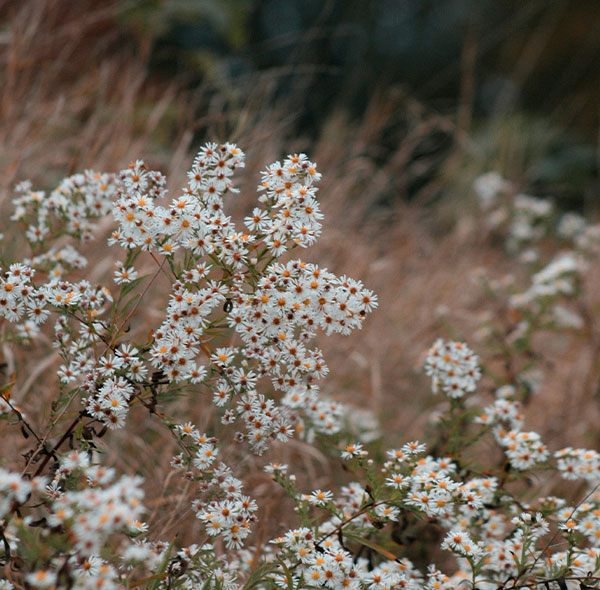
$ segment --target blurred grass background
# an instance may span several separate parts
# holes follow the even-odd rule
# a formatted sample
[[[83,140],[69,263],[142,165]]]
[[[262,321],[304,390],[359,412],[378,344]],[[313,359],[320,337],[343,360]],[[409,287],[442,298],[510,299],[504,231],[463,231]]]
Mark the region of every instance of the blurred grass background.
[[[13,185],[29,177],[37,188],[50,189],[64,176],[88,168],[116,172],[138,157],[167,174],[172,195],[182,186],[194,152],[206,141],[237,141],[248,155],[247,167],[238,180],[243,195],[232,202],[230,212],[237,221],[253,206],[259,171],[268,163],[298,150],[309,154],[324,175],[319,194],[325,216],[324,237],[303,256],[335,272],[359,278],[378,293],[381,305],[358,335],[320,339],[332,371],[322,388],[337,397],[374,410],[385,428],[387,446],[422,437],[433,403],[426,379],[417,371],[422,352],[439,336],[464,338],[477,350],[477,327],[491,315],[508,324],[501,306],[490,303],[475,282],[478,269],[487,268],[496,277],[520,272],[505,251],[493,245],[480,223],[470,184],[481,173],[496,169],[527,193],[554,198],[561,208],[578,210],[593,220],[598,216],[600,11],[596,0],[469,1],[465,0],[375,0],[356,2],[305,0],[142,0],[136,1],[0,0],[0,214],[9,219]],[[527,408],[527,425],[540,431],[553,450],[567,444],[598,446],[598,326],[590,326],[590,336],[565,335],[561,340],[536,343],[546,363],[542,392]],[[168,458],[175,450],[164,441],[163,430],[138,410],[133,429],[105,439],[110,462],[165,485],[149,487],[149,504],[162,535],[170,535],[188,527],[190,486],[168,496]],[[35,424],[44,425],[43,405],[34,401],[51,397],[56,384],[45,379],[46,371],[60,363],[45,341],[23,356],[3,348],[18,368],[15,398],[28,409]],[[298,441],[279,449],[277,459],[300,464],[312,488],[330,486],[330,458]],[[271,535],[281,516],[277,493],[247,457],[247,482],[255,497],[266,502],[259,537]],[[209,403],[181,398],[169,409],[183,420],[196,420],[202,429],[210,418]],[[91,280],[109,282],[117,250],[88,250]],[[598,310],[598,264],[586,277],[590,308]],[[5,222],[3,248],[17,252],[23,245]],[[143,310],[158,325],[167,284],[152,309]],[[29,443],[6,439],[18,452]],[[141,316],[133,330],[148,333]]]

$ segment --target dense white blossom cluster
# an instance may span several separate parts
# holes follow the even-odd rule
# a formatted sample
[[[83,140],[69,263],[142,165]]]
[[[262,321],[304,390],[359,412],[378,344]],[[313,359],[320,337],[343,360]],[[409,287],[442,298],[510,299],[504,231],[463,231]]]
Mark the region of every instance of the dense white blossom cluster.
[[[585,449],[575,449],[569,447],[556,451],[557,466],[564,479],[583,479],[588,481],[593,484],[597,484],[600,480],[600,455],[597,451]]]
[[[600,224],[590,224],[580,214],[569,211],[559,214],[551,200],[517,194],[516,188],[496,173],[488,173],[475,180],[474,189],[480,200],[487,224],[502,236],[509,251],[518,254],[519,261],[526,264],[532,271],[531,284],[524,290],[512,286],[507,303],[523,318],[511,337],[521,339],[530,335],[534,325],[547,324],[563,330],[580,330],[584,328],[585,322],[579,310],[572,303],[581,291],[581,284],[590,264],[600,252]],[[547,243],[555,240],[559,247],[554,251],[551,258],[547,257]]]
[[[318,330],[348,334],[377,306],[377,297],[359,282],[296,259],[280,264],[276,259],[291,248],[310,246],[320,234],[322,217],[316,197],[319,172],[303,153],[269,166],[261,176],[259,204],[244,221],[250,233],[238,230],[224,211],[224,196],[237,192],[231,180],[235,170],[244,167],[244,153],[233,144],[207,144],[196,156],[184,191],[167,206],[166,178],[138,160],[118,175],[89,172],[68,178],[51,194],[33,191],[29,182],[18,186],[13,219],[27,225],[27,238],[39,254],[9,266],[0,276],[0,316],[17,326],[15,335],[32,343],[49,317],[55,317],[54,342],[64,361],[58,372],[62,390],[79,393],[83,405],[78,420],[90,420],[112,430],[124,427],[131,405],[137,400],[153,411],[162,392],[172,384],[201,384],[210,390],[223,424],[238,423],[236,439],[261,454],[273,440],[286,441],[296,433],[311,440],[315,433],[337,434],[343,424],[344,406],[322,395],[315,381],[328,373],[321,351],[312,344]],[[42,588],[61,584],[61,574],[74,587],[113,587],[124,576],[123,566],[157,568],[167,547],[140,541],[122,549],[122,564],[110,564],[98,556],[116,533],[143,534],[147,528],[137,517],[142,513],[140,480],[133,478],[117,480],[114,471],[91,462],[92,455],[76,451],[61,457],[54,452],[55,476],[47,490],[45,526],[68,531],[74,552],[64,564],[58,559],[27,576],[28,584]],[[219,458],[218,440],[187,424],[172,428],[187,454],[174,457],[171,465],[188,479],[200,482],[200,496],[191,506],[211,538],[219,537],[229,550],[240,550],[251,531],[257,509],[255,501],[242,493],[242,483]],[[135,261],[144,252],[161,257],[174,276],[163,323],[141,344],[128,343],[118,326],[120,305],[141,280]],[[117,261],[114,280],[121,290],[116,298],[104,287],[67,280],[66,274],[84,268],[88,261],[70,244],[54,247],[53,240],[62,234],[83,243],[94,239],[95,221],[110,214],[118,225],[108,242],[126,249],[125,261]],[[190,583],[212,581],[220,587],[234,587],[235,567],[221,569],[212,545],[202,545],[179,557],[195,564],[188,575]],[[0,480],[3,517],[24,505],[43,479],[28,480],[3,470]],[[238,344],[213,347],[215,326],[238,334]],[[15,522],[5,522],[4,537],[17,551]],[[10,416],[20,408],[2,397],[1,413]],[[72,483],[85,480],[84,489]]]
[[[101,317],[112,297],[106,288],[92,288],[89,283],[53,280],[36,287],[31,281],[41,261],[12,265],[0,282],[0,314],[13,322],[28,318],[18,329],[33,338],[53,308],[72,310],[95,321],[81,326],[76,336],[63,316],[59,316],[55,334],[66,361],[58,373],[63,384],[79,384],[87,414],[113,429],[123,427],[136,384],[146,379],[150,364],[170,381],[211,384],[217,406],[229,408],[222,419],[227,423],[238,421],[244,426],[238,433],[260,454],[272,439],[286,440],[295,430],[310,438],[317,432],[332,433],[340,431],[343,406],[322,396],[314,381],[329,371],[319,349],[309,346],[317,330],[347,334],[360,327],[365,316],[377,306],[377,297],[359,282],[344,276],[339,278],[318,266],[294,260],[282,265],[274,259],[292,246],[310,246],[321,230],[316,183],[320,178],[315,165],[301,153],[267,167],[259,186],[261,206],[245,222],[255,235],[239,232],[224,211],[223,195],[237,191],[230,180],[235,170],[244,166],[244,153],[233,144],[208,144],[199,152],[188,175],[188,187],[167,207],[157,204],[166,197],[166,179],[161,173],[148,170],[143,161],[137,161],[117,177],[89,173],[67,179],[47,204],[44,196],[23,187],[16,203],[20,220],[31,208],[43,216],[45,226],[55,217],[66,218],[79,206],[81,216],[98,216],[111,211],[119,226],[108,241],[128,250],[154,251],[172,261],[178,249],[191,253],[173,284],[165,321],[154,331],[149,354],[141,356],[138,348],[125,344],[113,349],[104,345],[105,351],[98,359],[95,348],[106,329]],[[228,307],[227,322],[239,335],[242,345],[212,351],[204,334],[223,307]],[[131,261],[119,263],[115,281],[125,285],[135,280],[137,273]],[[256,381],[268,377],[280,397],[280,404],[256,390]],[[214,279],[217,267],[226,271],[225,279]],[[232,366],[241,359],[251,362],[242,369]],[[86,225],[85,237],[93,229]]]
[[[453,589],[469,582],[488,590],[527,571],[527,579],[551,579],[560,565],[575,564],[573,571],[582,576],[594,576],[599,569],[600,541],[600,494],[594,493],[589,502],[571,508],[558,498],[542,497],[524,510],[515,512],[511,498],[500,495],[501,482],[497,476],[475,477],[460,481],[456,462],[452,458],[438,459],[425,454],[426,446],[413,441],[400,449],[389,449],[382,472],[388,494],[377,500],[371,490],[356,482],[346,485],[337,499],[319,489],[298,498],[307,505],[328,510],[332,516],[314,529],[304,528],[292,530],[274,541],[280,548],[280,557],[299,575],[298,588],[309,587],[316,582],[326,588],[387,589],[402,588]],[[424,573],[405,557],[392,560],[387,550],[379,546],[380,553],[387,557],[373,569],[365,558],[352,558],[345,545],[370,530],[374,532],[389,523],[405,522],[411,515],[430,523],[423,526],[442,527],[446,532],[439,546],[455,555],[460,566],[454,575],[444,574],[432,563]],[[588,548],[572,546],[568,552],[560,550],[539,559],[552,524],[570,538],[576,531],[592,545]],[[599,456],[591,451],[565,449],[557,453],[558,457],[586,456],[588,462]],[[536,433],[521,433],[521,439],[540,442]],[[270,469],[278,480],[284,476],[285,470]],[[577,585],[565,582],[569,588]]]
[[[522,261],[537,263],[540,257],[540,245],[543,240],[557,235],[563,241],[563,245],[570,245],[582,253],[597,253],[600,246],[600,224],[589,224],[579,213],[567,212],[559,215],[552,201],[548,198],[540,198],[518,193],[514,185],[505,179],[498,172],[489,172],[475,179],[473,187],[477,195],[482,209],[485,213],[487,226],[493,229],[504,233],[507,247],[511,252],[520,253]]]
[[[0,467],[0,561],[14,577],[0,582],[0,590],[23,588],[85,590],[147,587],[156,590],[272,590],[277,589],[424,590],[531,588],[556,582],[562,590],[597,587],[600,574],[600,453],[568,447],[551,452],[536,432],[525,430],[525,392],[533,390],[535,367],[494,382],[490,401],[475,393],[482,374],[478,356],[463,342],[438,339],[425,355],[424,372],[444,398],[432,445],[414,441],[389,449],[369,445],[378,435],[368,414],[357,412],[350,419],[345,406],[321,393],[319,382],[329,371],[315,340],[318,333],[349,335],[377,305],[377,297],[360,282],[285,254],[312,245],[320,234],[322,217],[316,197],[320,173],[303,153],[268,166],[261,176],[258,202],[241,231],[225,213],[226,197],[237,192],[232,175],[244,165],[244,154],[235,144],[207,144],[195,158],[184,190],[167,205],[166,177],[137,161],[118,175],[87,173],[70,177],[48,195],[20,185],[13,219],[23,222],[36,256],[6,266],[0,275],[0,316],[17,327],[2,326],[4,339],[34,343],[51,317],[54,322],[53,343],[63,361],[57,373],[60,393],[50,418],[57,423],[75,399],[81,403],[72,423],[53,446],[47,433],[40,438],[12,396],[11,385],[0,390],[0,419],[12,419],[34,443],[21,474]],[[164,539],[145,522],[143,480],[103,465],[95,438],[125,426],[134,403],[161,422],[181,452],[171,458],[168,482],[180,477],[191,495],[187,509],[197,518],[197,542],[185,547]],[[265,468],[293,503],[298,524],[269,541],[249,547],[260,509],[229,465],[246,451],[259,455],[296,435],[313,444],[317,435],[333,435],[326,439],[352,479],[337,489],[301,489],[289,465],[270,463]],[[507,301],[510,308],[529,315],[515,330],[527,336],[550,303],[576,295],[583,266],[579,253],[594,242],[594,231],[580,217],[562,217],[557,233],[575,245],[532,273],[531,288]],[[481,176],[474,186],[494,227],[507,226],[513,249],[541,240],[554,209],[548,201],[518,194],[499,174]],[[53,245],[56,235],[84,243],[93,239],[97,220],[110,215],[117,225],[108,242],[126,250],[113,275],[118,292],[69,277],[87,264],[72,244]],[[129,341],[128,324],[150,278],[135,265],[146,255],[172,280],[164,312],[144,341]],[[208,395],[214,405],[203,429],[165,415],[172,394]],[[556,482],[533,486],[531,472],[581,481],[582,501],[546,495]],[[454,556],[440,567],[435,562],[439,548]],[[520,340],[513,333],[501,343],[505,348]],[[230,440],[241,444],[235,454],[226,446]],[[569,308],[557,313],[567,322]]]
[[[527,307],[535,309],[535,306],[539,307],[540,303],[560,296],[572,296],[575,292],[578,278],[584,267],[583,262],[573,252],[568,252],[557,257],[533,276],[531,285],[525,292],[513,295],[510,300],[510,304],[516,308],[523,308]]]
[[[94,220],[105,216],[110,210],[115,192],[115,177],[111,174],[100,174],[93,171],[86,171],[82,174],[76,174],[65,179],[49,195],[42,191],[33,191],[31,183],[27,180],[16,187],[16,191],[19,196],[13,199],[15,210],[11,220],[27,223],[27,239],[33,243],[42,243],[49,238],[60,222],[65,223],[65,232],[84,241],[92,240],[95,226]]]
[[[427,353],[425,361],[425,371],[432,379],[432,388],[434,393],[442,391],[451,398],[459,398],[467,393],[475,390],[477,380],[482,376],[478,364],[478,358],[464,343],[451,341],[445,342],[439,338]]]

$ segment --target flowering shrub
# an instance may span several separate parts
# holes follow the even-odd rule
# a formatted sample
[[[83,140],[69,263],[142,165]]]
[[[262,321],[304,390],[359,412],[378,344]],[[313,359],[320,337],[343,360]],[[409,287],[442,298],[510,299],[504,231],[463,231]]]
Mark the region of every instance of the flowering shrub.
[[[196,157],[182,193],[167,204],[166,178],[138,161],[117,175],[88,172],[67,178],[48,195],[23,182],[17,189],[13,221],[22,223],[33,254],[18,262],[1,259],[0,310],[3,340],[12,346],[34,346],[45,339],[53,320],[52,343],[61,357],[56,396],[48,413],[50,425],[63,424],[62,434],[53,441],[33,425],[13,394],[13,380],[0,389],[0,416],[33,441],[20,472],[0,468],[0,553],[5,575],[0,588],[135,588],[272,589],[329,588],[370,589],[531,588],[556,583],[561,589],[598,587],[600,563],[600,454],[591,450],[566,448],[551,451],[536,432],[524,430],[524,410],[529,392],[526,365],[503,376],[486,375],[493,386],[487,403],[476,393],[483,375],[478,357],[465,342],[438,339],[425,355],[424,373],[430,377],[432,392],[443,398],[431,439],[382,450],[380,441],[351,430],[350,408],[322,393],[318,382],[329,371],[316,341],[318,333],[349,335],[377,306],[377,296],[358,281],[291,257],[292,250],[309,247],[320,235],[322,217],[316,197],[320,172],[302,153],[268,166],[262,175],[257,206],[244,221],[246,230],[238,230],[226,212],[226,200],[235,198],[234,171],[244,166],[244,154],[235,144],[207,144]],[[145,521],[143,480],[102,464],[97,441],[111,431],[129,428],[131,407],[142,406],[181,450],[171,460],[172,473],[197,489],[191,506],[204,531],[191,546],[159,538]],[[263,460],[263,468],[294,502],[296,525],[257,547],[251,539],[260,508],[226,457],[233,442],[258,457],[294,437],[324,448],[354,476],[337,490],[302,490],[290,466]],[[558,232],[570,238],[589,235],[577,251],[561,255],[533,274],[527,292],[502,293],[503,286],[487,286],[521,314],[517,335],[503,342],[503,355],[520,355],[534,332],[560,316],[555,307],[575,298],[592,230],[563,217]],[[497,209],[496,196],[511,186],[495,175],[476,182],[496,230],[507,220],[510,249],[542,237],[550,205],[523,195]],[[115,289],[78,279],[88,263],[76,246],[96,239],[110,219],[113,225],[108,243],[124,250],[114,272]],[[161,319],[141,341],[129,337],[130,324],[158,275],[168,276],[171,292]],[[169,406],[175,395],[208,395],[215,405],[203,428],[170,417]],[[576,498],[547,494],[560,485],[559,478],[582,481]],[[156,263],[154,273],[142,274],[146,258]],[[563,306],[562,319],[576,313]]]

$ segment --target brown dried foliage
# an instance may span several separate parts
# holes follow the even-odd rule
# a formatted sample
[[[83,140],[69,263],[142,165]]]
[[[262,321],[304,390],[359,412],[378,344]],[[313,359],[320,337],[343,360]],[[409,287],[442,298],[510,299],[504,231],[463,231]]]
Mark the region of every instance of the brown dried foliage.
[[[238,182],[243,194],[233,200],[231,213],[238,221],[254,203],[258,174],[264,165],[293,151],[306,151],[323,172],[320,194],[325,219],[324,236],[304,257],[336,272],[359,278],[379,295],[379,309],[369,318],[362,332],[347,338],[337,336],[320,340],[332,371],[322,388],[341,399],[372,409],[382,420],[386,447],[423,436],[433,403],[426,379],[417,371],[422,353],[438,335],[463,338],[486,359],[475,334],[481,319],[490,314],[502,324],[511,322],[501,307],[489,302],[473,278],[474,270],[484,267],[495,277],[514,270],[514,262],[490,244],[466,195],[456,194],[439,209],[430,205],[433,196],[465,185],[460,175],[465,159],[478,159],[463,132],[457,129],[454,119],[430,112],[404,95],[375,96],[360,121],[351,121],[333,112],[318,141],[311,143],[289,136],[288,125],[296,106],[272,104],[268,79],[257,77],[245,98],[230,112],[231,101],[204,88],[184,92],[176,83],[150,77],[145,58],[129,31],[115,26],[112,2],[44,0],[32,2],[0,4],[1,21],[9,25],[0,36],[0,212],[8,219],[12,186],[29,177],[36,187],[49,189],[65,175],[88,168],[116,172],[138,157],[168,174],[173,194],[182,185],[198,139],[237,141],[248,155],[247,167]],[[542,341],[536,344],[548,363],[541,393],[528,405],[527,423],[540,432],[553,451],[566,444],[597,446],[599,329],[596,317],[599,298],[589,295],[586,302],[591,314],[589,334]],[[175,449],[161,425],[140,408],[131,412],[126,431],[111,433],[102,440],[108,462],[125,471],[141,473],[147,479],[151,530],[165,540],[177,533],[181,542],[200,542],[203,537],[188,508],[194,489],[179,482],[167,466]],[[3,345],[4,381],[17,372],[13,396],[38,432],[46,433],[49,405],[56,392],[58,357],[46,339],[27,349]],[[233,449],[228,459],[244,472],[248,490],[261,504],[262,516],[255,542],[281,531],[280,522],[294,522],[282,494],[259,469],[260,462]],[[337,460],[303,443],[294,441],[272,453],[273,459],[291,463],[305,478],[306,491],[332,485],[332,477],[342,477]],[[163,410],[204,429],[212,418],[210,401],[184,395]],[[144,336],[159,323],[168,285],[158,279],[152,301],[131,323],[131,334]],[[23,467],[19,454],[32,447],[15,428],[1,422],[2,460],[15,471]],[[415,146],[437,132],[449,134],[455,145],[442,163],[412,158]],[[111,284],[112,264],[119,250],[94,247],[87,251],[91,280]],[[407,181],[429,171],[431,179],[410,204],[404,199]],[[400,110],[406,126],[391,151],[380,146],[398,120]],[[54,442],[78,408],[75,400],[61,422],[47,433]],[[600,276],[597,265],[586,279],[586,293],[596,293]],[[438,210],[459,219],[448,232]],[[8,240],[1,244],[8,254],[22,242]],[[197,104],[206,104],[206,112],[195,120]],[[450,310],[447,316],[436,313],[442,305]],[[4,226],[8,239],[17,232]]]

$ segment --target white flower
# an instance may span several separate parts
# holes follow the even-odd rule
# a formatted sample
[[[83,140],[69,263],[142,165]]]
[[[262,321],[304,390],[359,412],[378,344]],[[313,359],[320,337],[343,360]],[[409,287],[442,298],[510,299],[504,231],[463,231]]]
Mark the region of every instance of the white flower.
[[[127,268],[120,266],[114,273],[114,279],[115,283],[119,284],[125,284],[130,282],[136,279],[138,275],[137,271],[132,267]]]
[[[362,444],[358,443],[348,444],[344,449],[341,454],[342,459],[348,460],[355,457],[367,455],[368,453],[363,448]]]
[[[476,383],[482,375],[478,363],[478,357],[463,343],[438,339],[427,353],[425,364],[425,371],[432,379],[432,391],[436,393],[441,389],[449,398],[461,398],[465,393],[475,391]]]
[[[37,570],[37,571],[26,575],[26,579],[28,583],[37,588],[49,588],[55,586],[57,579],[57,574],[49,570]]]

